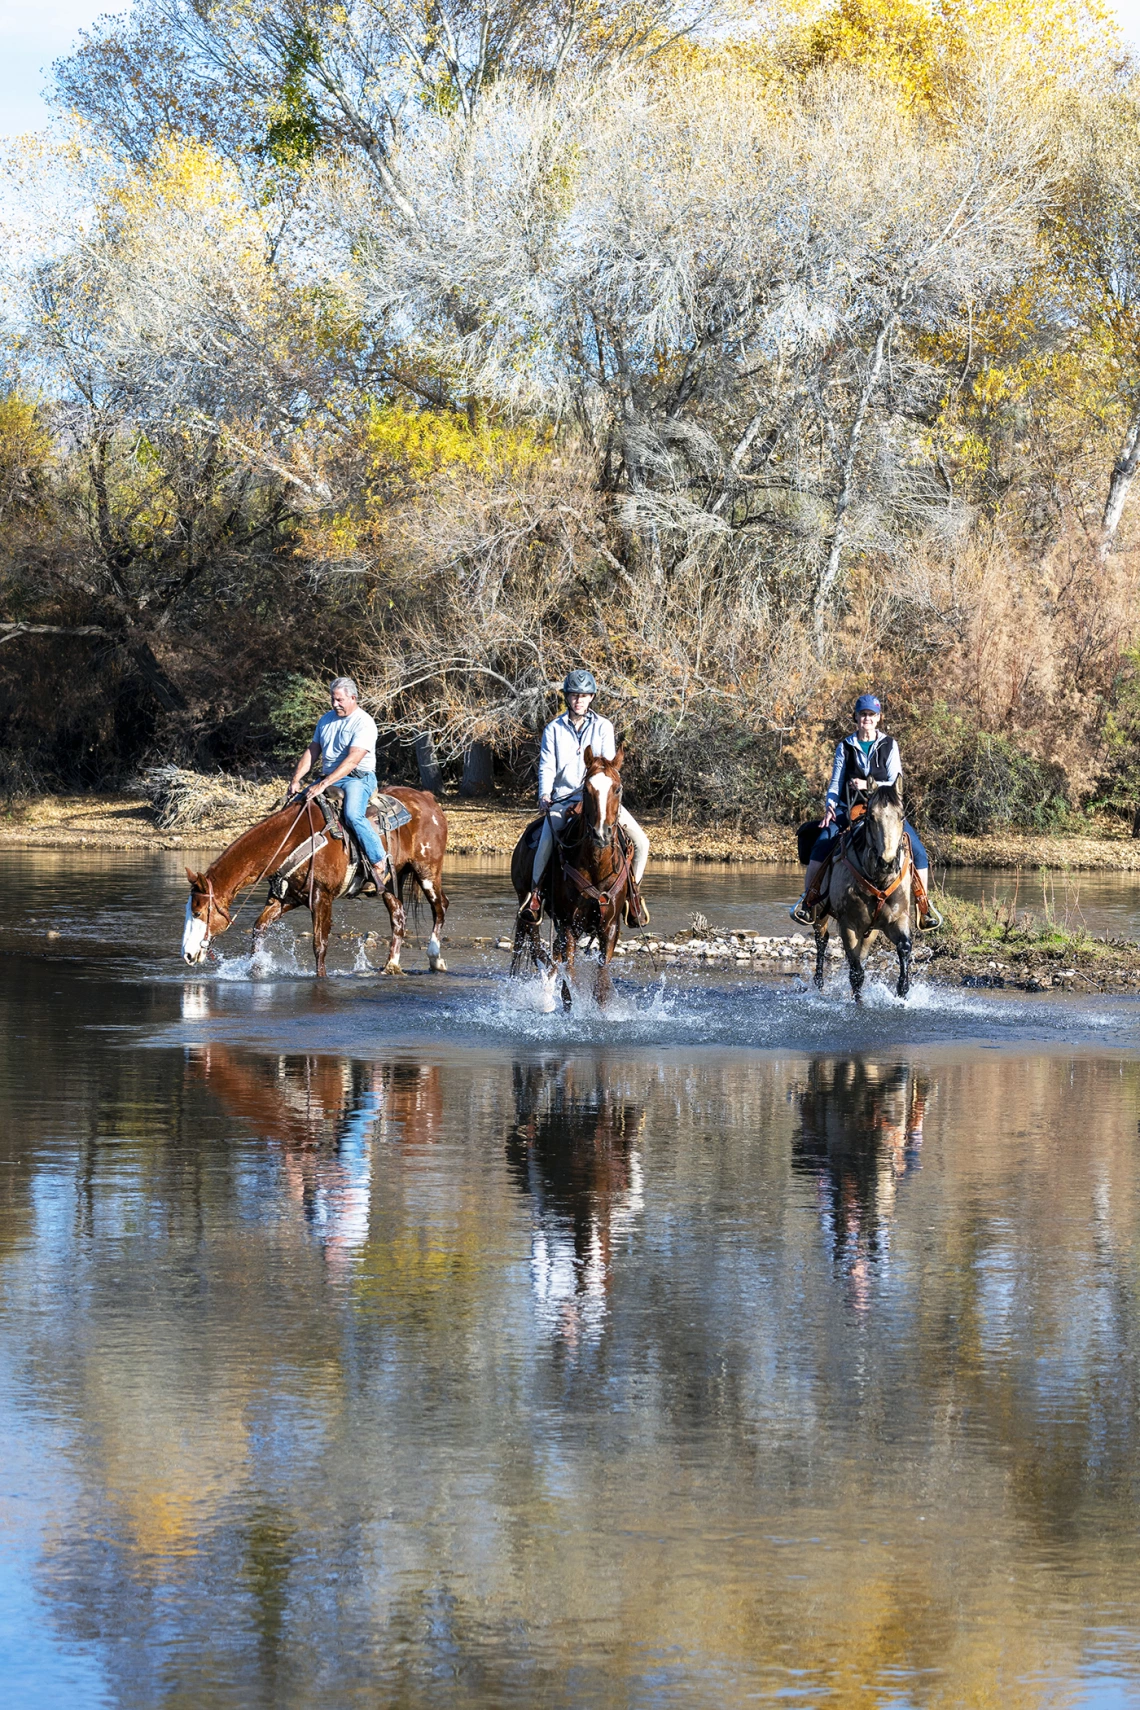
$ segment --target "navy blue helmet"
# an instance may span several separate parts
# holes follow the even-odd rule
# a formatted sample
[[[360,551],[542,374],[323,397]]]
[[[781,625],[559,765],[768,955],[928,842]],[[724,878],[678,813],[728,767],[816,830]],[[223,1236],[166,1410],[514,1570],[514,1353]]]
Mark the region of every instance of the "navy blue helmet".
[[[588,693],[594,696],[597,692],[597,686],[594,676],[588,669],[580,668],[575,668],[566,675],[563,685],[563,691],[564,695]]]

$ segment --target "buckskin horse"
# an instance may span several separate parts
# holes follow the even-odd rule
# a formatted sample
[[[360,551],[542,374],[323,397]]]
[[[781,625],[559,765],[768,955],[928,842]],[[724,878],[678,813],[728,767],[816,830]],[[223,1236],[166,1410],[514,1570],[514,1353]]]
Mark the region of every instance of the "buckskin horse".
[[[898,997],[905,998],[909,993],[915,882],[909,842],[905,832],[902,799],[897,783],[870,792],[865,812],[852,831],[845,833],[835,850],[814,929],[816,952],[815,985],[822,990],[829,915],[836,920],[847,958],[851,988],[857,1002],[861,1002],[868,943],[877,929],[893,943],[899,960]]]
[[[211,941],[234,924],[234,902],[240,893],[278,875],[277,886],[253,924],[253,947],[256,952],[266,929],[283,915],[302,905],[311,909],[316,975],[323,978],[334,900],[349,893],[354,871],[346,833],[338,838],[326,833],[324,819],[315,802],[295,799],[239,836],[204,873],[187,872],[191,889],[186,908],[181,954],[192,965],[203,962]],[[403,974],[400,962],[406,927],[404,899],[409,880],[413,880],[432,908],[433,930],[426,950],[431,971],[447,971],[440,948],[448,901],[440,881],[448,833],[446,817],[430,792],[394,786],[386,791],[410,813],[409,822],[384,834],[391,869],[382,897],[390,917],[391,937],[385,974]]]
[[[545,880],[544,903],[555,929],[555,957],[565,968],[561,991],[563,1006],[570,1009],[575,953],[579,939],[593,936],[599,943],[599,966],[595,984],[595,1000],[604,1005],[612,990],[609,969],[630,891],[633,851],[618,834],[617,819],[621,804],[624,748],[620,745],[612,762],[595,755],[587,745],[581,812],[569,817],[563,828],[566,840],[556,837]],[[530,924],[520,917],[516,925],[511,972],[517,975],[525,955],[553,977],[555,965],[541,943],[537,921]],[[529,826],[517,843],[512,856],[511,877],[521,906],[530,894],[533,857]]]

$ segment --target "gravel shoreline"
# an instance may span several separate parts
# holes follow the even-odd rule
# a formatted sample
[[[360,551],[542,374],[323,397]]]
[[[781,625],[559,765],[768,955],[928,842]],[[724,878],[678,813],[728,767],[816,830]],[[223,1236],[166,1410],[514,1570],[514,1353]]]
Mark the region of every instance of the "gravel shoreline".
[[[1140,944],[1128,941],[1091,940],[1086,946],[1058,953],[1037,948],[1002,950],[1000,958],[990,946],[937,943],[937,934],[929,934],[916,945],[912,964],[914,975],[925,974],[941,984],[998,989],[1007,987],[1033,993],[1049,991],[1078,992],[1140,991]],[[776,937],[750,930],[705,934],[682,932],[664,940],[649,933],[623,936],[615,951],[615,960],[690,972],[750,972],[759,977],[797,977],[809,982],[815,973],[815,942],[804,933]],[[867,960],[868,972],[885,977],[893,984],[897,974],[897,956],[882,940]],[[846,972],[845,958],[836,934],[831,933],[824,972],[828,981]],[[513,949],[510,937],[474,939],[475,947],[492,947],[506,955]]]

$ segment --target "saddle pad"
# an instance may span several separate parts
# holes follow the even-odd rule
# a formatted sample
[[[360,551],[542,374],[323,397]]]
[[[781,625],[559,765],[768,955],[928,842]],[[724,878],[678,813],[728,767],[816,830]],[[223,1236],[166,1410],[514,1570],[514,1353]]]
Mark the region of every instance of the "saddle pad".
[[[381,831],[389,831],[397,829],[411,820],[411,814],[405,806],[392,796],[377,790],[370,799],[367,816],[376,820]]]

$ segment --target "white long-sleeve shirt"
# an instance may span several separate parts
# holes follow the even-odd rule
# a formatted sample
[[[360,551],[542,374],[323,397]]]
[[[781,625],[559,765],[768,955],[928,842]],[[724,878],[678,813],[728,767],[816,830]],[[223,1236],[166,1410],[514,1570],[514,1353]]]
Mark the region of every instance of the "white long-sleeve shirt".
[[[575,730],[568,713],[564,713],[545,726],[541,742],[538,776],[538,794],[540,802],[548,797],[555,802],[569,801],[581,794],[586,772],[585,749],[590,746],[594,755],[611,761],[616,755],[616,740],[612,722],[590,711],[579,730]]]

